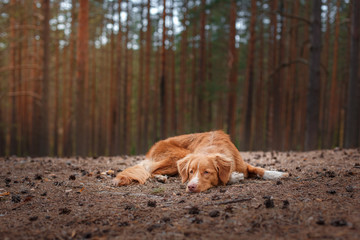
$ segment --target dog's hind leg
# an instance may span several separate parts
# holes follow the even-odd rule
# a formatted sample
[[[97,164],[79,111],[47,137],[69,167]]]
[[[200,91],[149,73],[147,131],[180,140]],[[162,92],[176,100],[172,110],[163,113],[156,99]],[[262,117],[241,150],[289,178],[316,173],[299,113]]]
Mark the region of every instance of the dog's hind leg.
[[[259,167],[255,167],[248,164],[247,167],[248,172],[250,176],[257,176],[267,180],[277,179],[287,177],[289,176],[289,174],[284,172],[274,171],[265,170],[265,169]]]

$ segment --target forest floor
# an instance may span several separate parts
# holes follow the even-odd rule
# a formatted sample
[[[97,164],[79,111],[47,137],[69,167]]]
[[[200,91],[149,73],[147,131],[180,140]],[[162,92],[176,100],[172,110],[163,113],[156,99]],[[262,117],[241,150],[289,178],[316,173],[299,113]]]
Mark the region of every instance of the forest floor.
[[[216,187],[202,193],[187,193],[179,177],[170,177],[165,184],[152,179],[143,185],[136,184],[125,187],[113,187],[110,182],[116,173],[142,160],[145,156],[135,156],[84,158],[0,158],[0,239],[360,239],[360,153],[358,149],[348,150],[334,149],[334,150],[303,152],[242,152],[243,158],[251,164],[269,169],[286,171],[290,173],[290,178],[274,181],[268,181],[260,179],[246,179],[239,184]]]

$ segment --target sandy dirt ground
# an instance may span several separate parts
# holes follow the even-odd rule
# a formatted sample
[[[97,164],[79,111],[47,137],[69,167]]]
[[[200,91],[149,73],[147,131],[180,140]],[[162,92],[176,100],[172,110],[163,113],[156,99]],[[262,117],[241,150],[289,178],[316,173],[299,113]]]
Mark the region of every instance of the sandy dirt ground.
[[[153,179],[142,185],[135,184],[125,187],[113,187],[110,182],[116,173],[142,160],[145,156],[131,156],[88,158],[18,158],[14,156],[9,158],[0,158],[0,239],[360,239],[360,153],[358,149],[347,150],[333,149],[333,150],[305,152],[243,152],[242,156],[249,163],[271,170],[281,170],[291,173],[289,178],[276,181],[268,181],[260,179],[246,179],[238,184],[216,187],[202,193],[187,193],[179,177],[170,177],[164,184]]]

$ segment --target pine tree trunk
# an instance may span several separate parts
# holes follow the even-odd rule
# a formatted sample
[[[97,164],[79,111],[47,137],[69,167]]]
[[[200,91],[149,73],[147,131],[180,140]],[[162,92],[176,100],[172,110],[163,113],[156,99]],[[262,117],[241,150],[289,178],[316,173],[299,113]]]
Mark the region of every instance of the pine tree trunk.
[[[285,125],[284,144],[284,150],[288,150],[292,148],[291,136],[294,134],[293,127],[294,129],[293,123],[294,105],[295,97],[294,97],[296,86],[295,82],[296,74],[296,64],[291,64],[287,73],[286,80],[286,98],[285,103],[286,105],[285,110],[286,114]],[[298,19],[291,19],[290,27],[291,31],[290,30],[289,49],[289,54],[288,61],[290,62],[294,61],[297,57],[297,47],[298,29],[297,24],[298,26]],[[299,4],[299,0],[296,0],[293,4],[293,8],[292,13],[294,16],[298,16]]]
[[[49,154],[49,124],[48,126],[49,120],[49,84],[50,80],[49,73],[50,51],[49,47],[50,41],[50,27],[49,23],[50,17],[50,0],[43,0],[42,5],[44,18],[43,23],[43,31],[42,35],[43,41],[43,66],[42,89],[42,96],[41,105],[42,103],[40,134],[38,154],[41,156],[45,156]]]
[[[267,121],[266,146],[271,149],[275,148],[274,147],[274,91],[273,93],[274,85],[274,80],[275,76],[270,76],[268,80],[268,90],[267,111],[266,115]],[[270,16],[269,39],[269,58],[268,65],[269,73],[272,69],[276,69],[277,57],[276,51],[277,47],[277,17],[274,13]],[[271,0],[270,5],[272,13],[277,10],[277,4],[278,6],[277,0]]]
[[[171,135],[176,135],[177,133],[177,126],[176,95],[176,91],[175,60],[175,35],[174,18],[173,13],[174,15],[174,0],[171,0],[170,14],[171,20],[171,29],[172,33],[169,39],[170,45],[169,53],[171,58],[170,73],[171,84],[170,89],[171,94],[170,105],[170,117]]]
[[[119,0],[118,3],[119,4],[118,9],[118,17],[119,17],[118,21],[119,29],[117,39],[116,51],[117,55],[116,62],[116,103],[116,117],[115,115],[117,125],[115,129],[114,128],[115,134],[114,145],[116,146],[114,152],[117,156],[118,155],[122,153],[121,148],[122,142],[120,141],[123,124],[122,117],[123,112],[121,111],[122,109],[122,99],[123,95],[122,86],[123,81],[122,74],[122,53],[123,45],[122,32],[121,11],[122,13],[121,5],[123,1]]]
[[[183,14],[182,25],[184,29],[181,34],[181,38],[180,65],[180,84],[179,89],[180,87],[179,94],[179,112],[178,116],[179,116],[178,128],[180,133],[184,133],[185,131],[185,115],[186,117],[185,106],[187,105],[186,90],[187,68],[187,50],[188,40],[187,36],[188,28],[186,23],[187,19],[188,11],[188,0],[183,1],[183,8],[185,9]]]
[[[229,44],[229,48],[228,53],[229,51],[228,62],[228,72],[229,70],[228,77],[229,88],[228,101],[228,131],[230,135],[231,139],[235,140],[235,134],[236,104],[236,100],[237,78],[237,52],[235,40],[236,36],[236,28],[237,10],[236,1],[232,0],[230,10],[230,27]]]
[[[264,98],[264,71],[265,73],[264,66],[264,27],[263,18],[262,14],[259,21],[259,42],[259,46],[258,53],[259,51],[258,59],[259,73],[258,80],[256,86],[256,98],[255,106],[256,104],[255,113],[255,128],[254,138],[252,142],[253,148],[257,150],[262,150],[264,147],[264,103],[265,105]],[[263,8],[264,4],[263,0],[261,0],[261,8]]]
[[[163,24],[162,41],[161,62],[162,69],[160,81],[160,98],[161,120],[161,138],[163,139],[167,137],[167,93],[168,88],[167,90],[166,69],[166,48],[165,44],[166,36],[166,0],[163,0],[163,13],[162,20]]]
[[[204,100],[206,96],[205,86],[206,76],[206,38],[205,34],[206,16],[206,0],[201,0],[200,26],[200,39],[199,66],[199,72],[197,98],[197,113],[198,111],[197,118],[198,116],[197,121],[199,125],[199,129],[197,130],[203,131],[206,129],[205,118],[206,107],[204,103]]]
[[[360,97],[359,90],[360,92],[359,64],[359,53],[360,31],[360,2],[356,0],[352,2],[351,34],[350,59],[350,74],[348,86],[348,93],[346,114],[345,137],[345,148],[351,148],[357,147],[359,146],[360,106]]]
[[[318,132],[319,128],[318,124],[319,120],[320,89],[320,81],[321,47],[321,0],[314,0],[313,2],[312,17],[313,21],[312,21],[310,38],[311,48],[309,64],[310,68],[309,75],[309,80],[307,100],[306,130],[305,135],[305,150],[310,150],[318,148]]]
[[[76,108],[76,154],[80,156],[87,156],[86,141],[87,136],[86,131],[86,119],[87,107],[86,100],[87,82],[88,47],[88,16],[89,4],[88,0],[80,0],[79,17],[78,37],[77,52],[77,72],[76,77],[77,81]]]
[[[140,150],[143,145],[144,138],[143,137],[143,130],[144,114],[143,116],[144,108],[144,55],[144,46],[143,42],[144,38],[143,23],[143,17],[144,5],[141,1],[140,14],[141,24],[140,31],[139,36],[140,34],[139,43],[139,56],[138,63],[139,61],[138,80],[138,87],[137,85],[138,92],[138,96],[137,117],[137,128],[136,126],[137,134],[137,140],[136,149],[137,153],[144,153]]]
[[[244,140],[244,146],[245,150],[252,150],[251,141],[252,143],[252,122],[253,100],[254,74],[254,59],[255,53],[256,31],[255,33],[256,16],[257,6],[256,8],[257,0],[253,0],[251,3],[251,9],[250,30],[249,49],[247,61],[246,78],[246,85],[244,95],[246,99],[246,103],[245,124],[244,133],[245,131]]]
[[[337,81],[338,54],[339,36],[340,21],[339,17],[340,5],[340,0],[337,0],[337,6],[336,4],[337,10],[335,20],[335,33],[333,53],[333,62],[331,78],[330,97],[329,101],[330,101],[329,117],[328,126],[328,142],[327,146],[332,147],[336,142],[336,135],[337,133],[335,125],[338,121],[339,105],[339,94],[338,89],[339,87]]]
[[[150,125],[149,110],[150,106],[149,101],[150,84],[150,80],[151,50],[151,37],[152,33],[151,18],[150,14],[151,4],[151,0],[148,0],[147,5],[147,25],[146,36],[145,69],[145,75],[144,102],[144,122],[143,133],[144,131],[143,137],[144,141],[142,146],[141,151],[144,152],[147,150],[149,141],[149,123]]]

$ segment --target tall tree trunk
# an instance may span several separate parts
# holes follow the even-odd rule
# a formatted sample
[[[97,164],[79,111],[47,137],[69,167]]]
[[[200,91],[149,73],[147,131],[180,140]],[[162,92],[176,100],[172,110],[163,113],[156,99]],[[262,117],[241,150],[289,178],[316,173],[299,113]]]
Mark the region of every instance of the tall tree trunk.
[[[346,114],[345,137],[345,148],[351,148],[358,147],[359,145],[360,106],[360,96],[359,92],[360,90],[359,63],[360,22],[360,2],[356,0],[352,2],[351,32],[350,60],[350,74],[348,86],[348,93]]]
[[[256,31],[255,33],[256,16],[257,6],[256,8],[257,0],[253,0],[251,3],[251,9],[250,30],[249,49],[247,61],[246,78],[246,85],[244,95],[246,99],[246,106],[245,121],[245,125],[244,132],[245,130],[244,142],[244,146],[245,150],[252,150],[251,144],[252,140],[252,121],[253,101],[253,97],[254,75],[254,59],[255,53]]]
[[[143,134],[143,130],[144,114],[143,116],[144,108],[144,55],[144,46],[143,42],[144,38],[143,13],[144,9],[144,5],[141,1],[140,14],[141,24],[140,31],[139,36],[140,34],[139,43],[139,56],[138,60],[139,64],[138,69],[139,67],[138,74],[138,87],[137,85],[138,93],[138,97],[137,116],[137,120],[136,118],[137,124],[137,140],[136,149],[137,153],[143,153],[141,149],[141,146],[143,146],[143,140],[144,142]]]
[[[269,74],[268,84],[268,88],[267,115],[267,125],[266,144],[268,148],[273,148],[274,146],[274,94],[273,89],[275,76]],[[269,58],[268,65],[269,73],[272,69],[276,69],[277,57],[276,51],[277,47],[277,17],[274,13],[270,16],[269,39]],[[277,10],[277,6],[278,4],[277,0],[271,0],[270,5],[272,13]]]
[[[309,65],[310,65],[309,82],[308,88],[307,103],[306,127],[305,138],[305,150],[317,149],[318,145],[318,132],[319,128],[318,124],[319,120],[320,89],[320,81],[321,47],[321,0],[313,0],[313,7],[311,31],[311,49]]]
[[[252,142],[253,149],[259,150],[264,148],[264,96],[265,93],[264,88],[264,47],[265,49],[264,42],[264,25],[263,21],[264,17],[262,12],[259,22],[259,48],[258,53],[259,51],[258,59],[259,73],[258,80],[256,86],[255,121],[255,131],[254,138]],[[263,0],[261,0],[261,9],[263,8],[264,4]]]
[[[115,55],[116,51],[114,30],[112,27],[110,35],[110,83],[109,96],[109,100],[108,135],[108,140],[109,146],[107,151],[110,155],[114,155],[117,147],[115,139],[117,126],[117,108],[116,104],[117,94],[116,95],[117,86],[115,64]],[[109,4],[110,12],[112,17],[110,22],[114,27],[115,21],[114,23],[115,11],[114,7],[116,2],[112,2]]]
[[[337,134],[335,125],[338,121],[339,105],[339,94],[338,89],[339,87],[337,81],[338,54],[339,37],[340,21],[339,13],[340,11],[340,0],[338,0],[336,5],[337,9],[335,20],[335,33],[333,53],[333,62],[331,78],[330,101],[329,117],[328,126],[328,147],[332,147],[333,144],[336,144],[336,139],[335,134]]]
[[[146,36],[145,69],[145,75],[144,102],[144,125],[143,130],[144,134],[143,136],[144,142],[143,140],[142,152],[145,152],[148,147],[149,141],[149,110],[150,106],[149,101],[150,82],[150,78],[151,52],[151,36],[152,32],[151,19],[150,11],[151,7],[151,0],[147,0],[147,25]]]
[[[87,141],[86,126],[85,122],[86,122],[87,105],[86,100],[87,82],[88,72],[87,74],[88,66],[88,18],[89,4],[88,0],[80,0],[79,17],[78,37],[77,52],[77,89],[76,114],[76,154],[82,156],[86,156],[87,152],[86,146]]]
[[[166,70],[166,48],[165,44],[166,40],[166,0],[163,0],[163,14],[162,19],[163,23],[162,42],[161,63],[162,69],[160,83],[160,96],[161,120],[161,138],[164,139],[167,135],[167,93]]]
[[[15,14],[10,14],[10,42],[9,67],[10,71],[8,85],[9,93],[8,116],[6,139],[6,154],[15,154],[15,136],[14,132],[16,131],[14,121],[15,123],[15,102],[16,98],[14,94],[10,94],[15,92],[15,85],[16,77],[15,72],[16,74],[15,67],[16,63],[15,62],[16,47],[15,40]],[[10,0],[10,6],[15,10],[16,0]]]
[[[53,135],[54,139],[53,148],[53,154],[58,157],[58,152],[59,128],[59,99],[59,90],[60,92],[59,85],[59,74],[60,60],[59,31],[57,26],[56,24],[55,37],[55,74],[54,78],[55,84],[54,92],[55,90],[54,103],[54,122]],[[60,4],[55,4],[56,11],[58,11],[59,5]],[[58,13],[56,17],[58,18]]]
[[[284,110],[286,114],[285,119],[285,132],[283,141],[284,143],[284,150],[289,150],[291,147],[291,137],[293,134],[293,117],[295,105],[294,107],[295,96],[294,98],[296,87],[295,81],[296,75],[296,64],[291,64],[287,73],[285,86],[286,94],[285,104],[286,106]],[[289,51],[288,62],[290,63],[294,61],[297,57],[297,52],[298,24],[298,19],[291,19],[290,28]],[[300,2],[297,0],[293,3],[292,12],[294,16],[298,16],[298,11]]]
[[[180,76],[179,97],[179,112],[178,116],[179,116],[178,128],[180,133],[184,133],[185,131],[185,117],[186,115],[185,108],[187,100],[186,97],[186,90],[187,68],[187,50],[188,40],[187,35],[188,29],[187,25],[188,5],[188,0],[183,1],[183,9],[185,9],[183,14],[182,25],[184,29],[181,34],[181,42],[180,49],[181,47],[180,56]]]
[[[200,47],[199,60],[199,73],[197,95],[198,100],[197,109],[197,120],[199,124],[199,129],[200,131],[204,131],[206,129],[205,118],[206,107],[204,103],[204,100],[206,96],[205,86],[206,76],[206,38],[205,34],[206,20],[206,0],[201,0],[200,26],[200,44],[199,49]]]
[[[67,101],[67,111],[65,112],[66,116],[63,123],[64,127],[64,139],[63,137],[64,154],[67,156],[74,154],[74,138],[75,134],[74,109],[74,81],[76,61],[75,53],[76,47],[76,25],[77,13],[76,0],[72,0],[71,19],[71,30],[69,42],[69,72],[68,76]]]
[[[43,0],[42,6],[44,18],[43,23],[43,31],[42,35],[43,41],[43,66],[42,89],[42,99],[41,124],[40,131],[39,148],[38,155],[45,156],[49,154],[49,124],[48,126],[49,120],[49,79],[50,81],[49,73],[50,51],[49,47],[50,41],[50,27],[49,23],[50,17],[50,0]]]
[[[197,68],[198,70],[197,57],[197,47],[196,49],[197,41],[197,32],[198,28],[197,21],[195,20],[192,25],[193,25],[192,34],[192,72],[191,93],[191,103],[190,107],[191,111],[190,130],[191,132],[196,131],[198,131],[198,127],[199,123],[197,120],[198,119],[197,115],[200,114],[197,110],[197,104],[196,99],[198,86],[196,85],[198,77],[198,73]],[[193,3],[196,4],[196,0],[194,0]],[[194,9],[197,9],[196,5],[195,5]]]
[[[236,114],[235,116],[236,110],[236,100],[237,78],[237,55],[235,39],[236,37],[236,30],[237,8],[235,0],[231,0],[230,15],[230,30],[229,41],[228,72],[229,70],[228,79],[229,84],[228,105],[228,131],[232,139],[235,140],[235,124]]]
[[[122,110],[122,106],[123,100],[122,102],[123,95],[122,86],[123,82],[122,73],[122,54],[123,48],[122,29],[121,14],[122,10],[121,5],[123,1],[119,0],[118,3],[118,21],[119,29],[117,39],[117,46],[116,53],[117,51],[116,70],[116,78],[117,84],[116,93],[117,91],[116,98],[116,118],[117,126],[115,130],[114,128],[115,134],[115,138],[114,142],[116,147],[114,153],[118,155],[122,153],[120,145],[121,146],[122,144],[120,140],[123,125],[122,116],[123,112],[120,110]]]
[[[326,147],[327,128],[328,118],[327,119],[329,109],[328,102],[328,85],[329,75],[327,69],[328,71],[329,61],[329,55],[330,35],[331,29],[330,22],[331,4],[331,0],[327,0],[327,4],[326,25],[326,30],[324,38],[324,44],[322,52],[323,54],[323,59],[322,64],[324,69],[326,69],[325,74],[322,75],[321,84],[321,92],[319,120],[321,147],[322,148]]]
[[[171,132],[170,130],[171,135],[176,135],[177,133],[177,121],[176,100],[176,88],[175,57],[175,37],[174,16],[174,0],[171,0],[170,2],[171,8],[170,6],[171,27],[171,31],[172,33],[169,39],[170,46],[169,53],[171,60],[171,65],[169,66],[170,70],[170,78],[171,82],[170,89],[171,94],[170,105],[170,114]]]

